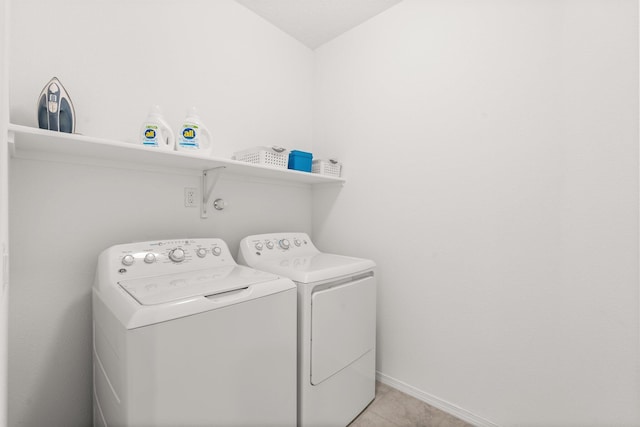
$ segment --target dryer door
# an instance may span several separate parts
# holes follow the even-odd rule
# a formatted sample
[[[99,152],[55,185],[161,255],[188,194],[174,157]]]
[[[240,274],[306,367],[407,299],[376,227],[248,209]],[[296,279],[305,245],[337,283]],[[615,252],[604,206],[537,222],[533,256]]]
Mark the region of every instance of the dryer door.
[[[317,291],[312,294],[311,333],[311,384],[317,385],[375,348],[376,296],[375,278],[371,275],[336,286]]]

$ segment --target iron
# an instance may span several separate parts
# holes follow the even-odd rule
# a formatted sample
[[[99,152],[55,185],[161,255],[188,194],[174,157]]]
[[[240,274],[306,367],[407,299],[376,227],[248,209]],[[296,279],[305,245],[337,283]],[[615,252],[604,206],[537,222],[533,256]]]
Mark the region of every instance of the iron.
[[[75,133],[75,122],[76,120],[74,107],[68,94],[57,77],[53,77],[45,86],[40,94],[37,108],[38,122],[41,129],[71,133]]]

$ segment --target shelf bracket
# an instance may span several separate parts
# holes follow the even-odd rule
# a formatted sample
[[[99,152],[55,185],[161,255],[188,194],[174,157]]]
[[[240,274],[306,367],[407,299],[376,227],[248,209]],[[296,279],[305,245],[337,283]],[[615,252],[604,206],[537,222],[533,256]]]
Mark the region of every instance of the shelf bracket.
[[[201,218],[208,218],[208,214],[209,202],[214,189],[220,177],[222,170],[226,168],[226,166],[220,166],[211,169],[205,170],[202,173],[201,192],[202,196],[201,211]]]

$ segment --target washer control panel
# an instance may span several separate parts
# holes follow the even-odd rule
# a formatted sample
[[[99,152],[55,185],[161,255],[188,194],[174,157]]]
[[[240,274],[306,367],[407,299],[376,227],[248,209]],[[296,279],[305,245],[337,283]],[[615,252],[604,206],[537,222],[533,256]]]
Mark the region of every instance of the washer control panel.
[[[173,273],[182,271],[203,269],[236,264],[226,244],[223,240],[215,238],[203,238],[201,239],[184,239],[153,241],[118,245],[108,249],[110,266],[119,273],[128,277],[142,277],[146,276]]]
[[[309,237],[306,233],[272,233],[270,234],[253,235],[245,237],[240,243],[239,260],[247,260],[254,257],[259,259],[272,258],[289,258],[293,257],[314,255],[319,253]]]

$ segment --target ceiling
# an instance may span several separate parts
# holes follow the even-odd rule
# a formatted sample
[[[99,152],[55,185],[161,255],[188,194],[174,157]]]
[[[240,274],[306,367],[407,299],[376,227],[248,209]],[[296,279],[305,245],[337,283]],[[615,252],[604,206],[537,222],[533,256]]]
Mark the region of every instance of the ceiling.
[[[312,49],[316,48],[400,2],[402,0],[235,0]]]

